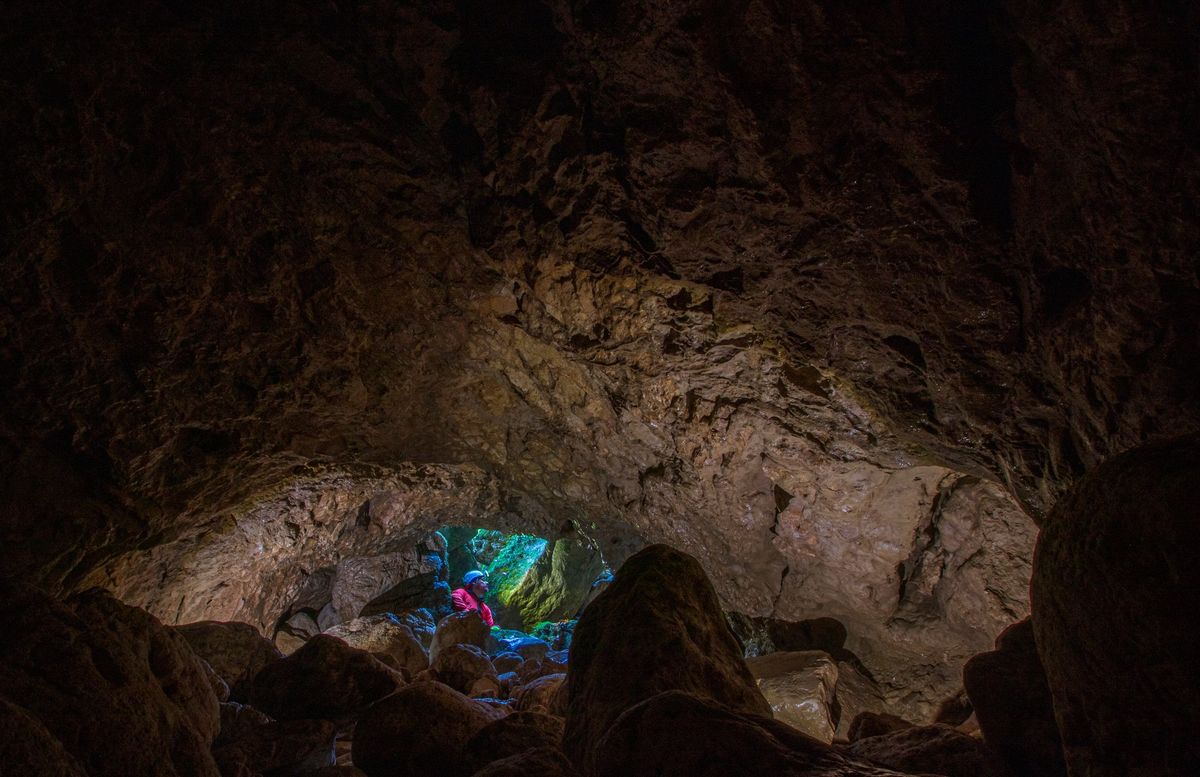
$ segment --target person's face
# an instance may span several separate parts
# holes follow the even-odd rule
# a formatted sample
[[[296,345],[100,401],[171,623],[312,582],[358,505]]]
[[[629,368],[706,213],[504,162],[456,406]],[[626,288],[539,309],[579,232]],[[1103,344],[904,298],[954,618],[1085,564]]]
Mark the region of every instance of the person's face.
[[[479,578],[470,583],[470,589],[476,597],[481,598],[485,595],[488,590],[488,584],[485,578]]]

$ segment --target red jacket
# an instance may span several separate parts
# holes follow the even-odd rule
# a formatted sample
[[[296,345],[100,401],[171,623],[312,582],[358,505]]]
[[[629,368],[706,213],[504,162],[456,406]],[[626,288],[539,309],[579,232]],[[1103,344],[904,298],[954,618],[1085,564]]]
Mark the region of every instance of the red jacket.
[[[477,598],[466,588],[460,588],[452,591],[452,606],[455,611],[470,611],[474,610],[479,612],[483,621],[490,629],[494,624],[493,616],[489,607]]]

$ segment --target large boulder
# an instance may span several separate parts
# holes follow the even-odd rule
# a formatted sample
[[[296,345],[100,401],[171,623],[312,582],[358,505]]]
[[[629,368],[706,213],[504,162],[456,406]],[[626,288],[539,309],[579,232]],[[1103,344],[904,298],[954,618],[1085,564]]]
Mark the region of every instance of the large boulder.
[[[417,609],[426,609],[435,612],[448,614],[451,610],[451,588],[445,581],[438,579],[438,572],[429,572],[403,580],[364,604],[360,611],[362,617],[383,613],[394,613]]]
[[[474,773],[471,777],[577,777],[578,772],[557,747],[540,747],[522,752],[490,763]]]
[[[1005,772],[999,760],[980,740],[941,724],[928,726],[912,726],[876,736],[861,738],[844,748],[844,752],[855,758],[904,772],[928,772],[949,777],[1005,777]]]
[[[571,650],[568,684],[568,706],[564,747],[567,755],[585,775],[595,772],[594,760],[601,737],[622,713],[644,700],[668,690],[680,690],[717,701],[732,710],[769,716],[771,711],[743,659],[741,649],[725,621],[717,595],[699,563],[693,557],[664,545],[651,545],[629,558],[616,574],[611,585],[590,604],[577,625]]]
[[[231,700],[244,703],[248,698],[252,680],[266,665],[283,658],[283,654],[273,642],[262,636],[258,629],[248,623],[204,621],[174,627],[184,637],[197,655],[204,659],[229,687]]]
[[[1195,490],[1200,479],[1200,434],[1126,453],[1091,471],[1057,504],[1043,526],[1036,552],[1031,591],[1035,639],[1052,696],[1069,773],[1100,777],[1123,775],[1196,775],[1200,767],[1200,640],[1196,640],[1196,593],[1200,588],[1200,514]]]
[[[566,704],[565,691],[567,674],[551,674],[542,676],[514,688],[510,694],[514,701],[515,708],[520,711],[536,711],[561,716],[566,714]]]
[[[492,762],[538,748],[561,749],[564,721],[559,717],[532,711],[518,711],[488,724],[473,736],[465,745],[466,756],[474,772]]]
[[[339,622],[346,622],[362,615],[364,606],[408,580],[418,578],[411,589],[432,592],[443,571],[442,559],[433,552],[420,547],[408,550],[375,555],[344,558],[338,562],[331,590],[332,602]],[[424,600],[407,607],[428,606]]]
[[[828,746],[770,718],[748,713],[738,713],[709,699],[678,691],[668,691],[635,705],[620,716],[598,744],[593,770],[583,774],[598,777],[775,777],[897,777],[900,773],[845,757]]]
[[[219,729],[218,702],[204,667],[182,636],[142,610],[125,605],[98,588],[58,601],[32,587],[6,584],[0,590],[0,618],[6,634],[0,641],[0,695],[7,701],[4,726],[14,733],[42,741],[49,762],[61,761],[64,775],[76,764],[91,777],[217,777],[217,768],[208,750]],[[5,744],[5,749],[28,761],[33,758],[19,742]],[[4,769],[15,768],[12,761],[4,761]]]
[[[334,745],[338,729],[333,722],[325,720],[292,720],[272,722],[246,728],[214,749],[213,754],[224,775],[237,774],[241,771],[255,773],[303,774],[321,768],[335,765]]]
[[[761,691],[771,707],[774,717],[823,742],[830,743],[834,738],[836,723],[832,708],[838,676],[837,666],[829,655],[820,651],[790,651],[748,658],[746,662]]]
[[[454,612],[441,619],[437,625],[430,649],[430,660],[435,661],[439,652],[447,646],[457,644],[470,644],[485,650],[490,627],[485,624],[477,611]]]
[[[6,699],[0,697],[0,762],[8,773],[25,777],[87,777],[81,764],[45,726],[25,709]]]
[[[374,705],[362,715],[355,730],[352,754],[354,763],[371,777],[426,777],[435,774],[445,777],[467,777],[471,770],[463,745],[488,724],[502,717],[505,713],[471,699],[440,682],[415,682]]]
[[[406,683],[401,674],[383,664],[369,653],[350,646],[340,639],[322,634],[313,638],[293,654],[264,668],[254,679],[251,691],[251,703],[257,708],[281,720],[320,718],[334,720],[353,716],[373,702],[390,694]]]
[[[383,653],[392,656],[400,667],[411,677],[429,668],[429,655],[410,627],[390,613],[357,618],[332,628],[325,634],[341,639],[353,647],[373,653]]]
[[[506,604],[509,609],[518,613],[523,627],[526,631],[542,621],[556,621],[574,615],[589,591],[596,576],[604,570],[604,563],[599,550],[589,542],[579,539],[561,539],[548,544],[538,559],[507,598]]]
[[[1055,718],[1052,697],[1038,653],[1031,620],[1026,619],[1009,627],[996,640],[996,650],[976,655],[963,666],[964,684],[984,738],[1013,773],[1032,777],[1064,777],[1066,773],[1061,740]]]
[[[456,644],[448,646],[440,652],[431,666],[436,674],[438,680],[463,693],[469,693],[477,681],[487,678],[496,681],[497,672],[483,649],[472,645]]]

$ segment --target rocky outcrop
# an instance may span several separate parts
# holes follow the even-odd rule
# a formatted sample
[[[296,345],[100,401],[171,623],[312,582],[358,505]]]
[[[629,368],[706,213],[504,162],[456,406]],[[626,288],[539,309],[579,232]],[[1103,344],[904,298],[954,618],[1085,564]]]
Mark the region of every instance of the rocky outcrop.
[[[992,751],[978,739],[942,725],[904,727],[892,732],[857,739],[842,751],[859,760],[877,764],[906,773],[929,773],[951,777],[1007,777],[1008,773]]]
[[[266,667],[254,677],[249,701],[257,708],[280,720],[317,719],[337,720],[355,716],[369,705],[405,685],[402,675],[379,661],[368,652],[351,647],[339,638],[319,634],[293,654]]]
[[[883,735],[913,727],[912,723],[897,716],[884,713],[867,712],[860,713],[854,717],[848,728],[847,739],[853,743],[860,739]]]
[[[506,604],[507,608],[520,614],[521,627],[528,631],[540,622],[561,620],[575,615],[590,591],[593,582],[604,568],[604,562],[598,549],[590,543],[577,539],[560,539],[548,544],[544,551],[519,584],[508,596]]]
[[[410,627],[389,613],[358,618],[330,629],[325,634],[342,640],[351,646],[372,653],[385,653],[394,658],[398,666],[411,677],[427,669],[430,664],[427,652]]]
[[[122,604],[103,591],[92,590],[60,602],[29,586],[0,586],[0,616],[7,636],[0,642],[0,695],[4,696],[4,726],[14,738],[3,745],[19,763],[100,777],[217,777],[217,767],[208,749],[219,728],[218,703],[204,669],[184,638],[143,611]],[[39,756],[30,751],[39,740],[46,747]]]
[[[247,728],[215,747],[213,753],[223,775],[233,775],[261,773],[302,774],[335,765],[334,743],[337,735],[337,726],[328,720],[290,720],[263,724]]]
[[[679,691],[669,691],[645,700],[626,711],[605,734],[596,752],[594,770],[583,772],[598,777],[751,777],[758,775],[780,775],[788,777],[898,777],[901,773],[847,758],[825,745],[767,717],[735,712],[720,704]]]
[[[559,717],[535,711],[518,711],[490,723],[476,733],[465,745],[466,756],[473,772],[481,769],[491,763],[540,748],[547,748],[560,751],[563,732],[563,721]]]
[[[44,725],[23,708],[5,698],[0,699],[0,761],[15,774],[30,775],[56,775],[60,777],[87,777],[82,765]]]
[[[448,777],[466,777],[472,772],[462,746],[488,724],[502,717],[503,713],[466,697],[443,684],[435,682],[415,682],[372,706],[360,719],[356,728],[352,751],[354,763],[371,777],[424,777],[432,773]]]
[[[1197,530],[1195,486],[1200,475],[1200,438],[1193,436],[1121,455],[1086,476],[1076,489],[1056,505],[1039,538],[1031,590],[1035,640],[1052,696],[1068,773],[1096,775],[1184,775],[1200,773],[1200,741],[1193,735],[1200,723],[1200,645],[1195,638],[1195,591],[1200,589],[1200,534]]]
[[[476,772],[472,777],[578,777],[578,773],[558,748],[547,748],[529,750],[493,762]]]
[[[587,607],[576,627],[567,684],[568,691],[565,752],[584,774],[596,774],[595,758],[601,738],[619,716],[634,705],[667,690],[679,690],[717,701],[735,711],[770,715],[770,710],[742,658],[740,648],[725,622],[717,596],[697,560],[668,546],[654,545],[635,554],[617,572],[611,585]]]
[[[229,687],[229,698],[237,702],[244,702],[248,700],[251,682],[257,673],[272,662],[280,659],[284,656],[273,643],[263,637],[255,627],[244,623],[226,623],[207,621],[179,626],[174,629],[183,636],[196,654],[207,662],[217,674]]]
[[[1026,619],[1005,630],[997,639],[995,650],[975,655],[963,668],[963,681],[984,738],[1013,773],[1033,777],[1065,777],[1066,769],[1062,752],[1062,742],[1057,726],[1051,694],[1035,642],[1032,621]]]
[[[566,674],[556,673],[540,676],[526,682],[517,681],[521,683],[511,691],[511,696],[518,711],[536,711],[564,717],[567,713],[566,694]]]
[[[442,649],[431,666],[438,680],[460,692],[469,694],[477,682],[484,679],[495,681],[497,673],[491,662],[482,649],[473,645],[453,644]]]
[[[770,705],[774,718],[826,743],[832,742],[838,722],[835,713],[835,690],[838,678],[837,666],[829,655],[820,651],[802,651],[798,652],[781,652],[746,659],[746,663],[764,697]]]
[[[429,651],[431,660],[435,662],[442,651],[453,645],[472,645],[483,650],[486,646],[489,630],[477,611],[456,612],[445,617],[438,622]]]

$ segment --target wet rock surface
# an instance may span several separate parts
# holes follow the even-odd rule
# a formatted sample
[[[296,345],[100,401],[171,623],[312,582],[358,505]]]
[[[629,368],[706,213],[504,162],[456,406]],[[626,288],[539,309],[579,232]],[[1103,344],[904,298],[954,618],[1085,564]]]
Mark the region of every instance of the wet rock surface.
[[[1183,775],[1200,771],[1200,743],[1194,735],[1200,713],[1199,643],[1195,640],[1194,593],[1200,585],[1200,536],[1196,522],[1195,484],[1200,476],[1200,438],[1192,436],[1130,452],[1102,465],[1056,506],[1040,536],[1031,588],[1034,635],[1051,693],[1068,772],[1098,775],[1136,774]],[[1131,673],[1131,661],[1145,670]]]
[[[319,634],[290,656],[269,665],[255,676],[249,700],[253,706],[280,720],[315,719],[335,720],[356,715],[372,703],[390,694],[405,684],[404,676],[379,661],[368,652],[351,647],[339,638]]]
[[[587,607],[576,627],[567,684],[567,711],[564,743],[567,756],[586,774],[594,774],[597,748],[605,732],[625,710],[666,690],[680,690],[718,701],[732,710],[770,716],[770,709],[742,658],[741,648],[726,624],[715,592],[696,559],[667,546],[653,545],[634,555],[618,570],[611,585]]]
[[[16,736],[33,736],[45,743],[44,759],[36,758],[16,740],[5,745],[32,764],[95,775],[142,777],[217,777],[217,768],[208,749],[220,726],[218,703],[204,669],[182,636],[167,628],[146,612],[124,605],[102,591],[88,591],[60,602],[31,587],[4,585],[0,599],[0,611],[7,634],[0,644],[0,692],[5,700],[5,726]]]
[[[828,654],[818,651],[782,652],[747,659],[746,663],[764,697],[770,706],[774,718],[826,743],[832,742],[837,725],[835,693],[838,677],[837,665]]]

